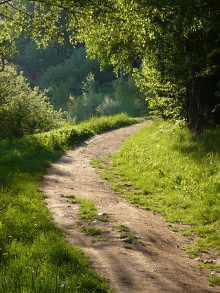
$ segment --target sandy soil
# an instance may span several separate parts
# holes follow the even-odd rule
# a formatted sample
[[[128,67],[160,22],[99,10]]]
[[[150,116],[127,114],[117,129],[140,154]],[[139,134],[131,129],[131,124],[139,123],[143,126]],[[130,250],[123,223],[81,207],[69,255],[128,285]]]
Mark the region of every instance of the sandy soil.
[[[114,291],[118,293],[165,292],[218,292],[219,288],[212,288],[208,284],[209,271],[198,268],[196,261],[188,258],[184,249],[191,241],[168,229],[168,225],[161,216],[155,214],[150,211],[143,210],[136,207],[111,190],[105,181],[101,179],[99,170],[91,167],[90,160],[94,157],[106,157],[120,148],[124,140],[144,126],[151,122],[146,122],[112,131],[96,136],[69,152],[49,168],[44,180],[43,190],[46,202],[52,214],[55,224],[63,229],[69,242],[74,245],[80,246],[85,253],[92,261],[94,268],[101,274],[108,278]],[[92,225],[102,229],[105,240],[92,243],[90,237],[81,233],[79,220],[77,215],[79,208],[76,204],[70,204],[68,197],[72,195],[78,198],[87,198],[95,202],[100,213],[104,213],[108,215],[110,221],[106,223],[95,221]],[[137,242],[127,243],[127,240],[120,239],[121,232],[113,227],[123,225],[128,226],[133,236],[137,236]]]

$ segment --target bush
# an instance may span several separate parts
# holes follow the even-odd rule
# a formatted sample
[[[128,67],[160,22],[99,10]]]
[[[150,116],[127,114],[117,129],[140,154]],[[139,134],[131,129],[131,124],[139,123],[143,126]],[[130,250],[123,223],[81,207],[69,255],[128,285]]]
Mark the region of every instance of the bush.
[[[55,111],[50,103],[48,98],[45,94],[45,92],[40,92],[36,86],[33,90],[30,88],[22,74],[17,75],[16,70],[12,66],[8,66],[4,71],[0,72],[0,138],[5,138],[20,137],[26,134],[30,134],[42,132],[58,127],[64,124],[63,113]]]
[[[103,101],[96,109],[97,114],[101,116],[103,115],[106,116],[114,115],[119,113],[123,111],[122,110],[121,103],[118,101],[116,101],[107,96],[105,96]]]

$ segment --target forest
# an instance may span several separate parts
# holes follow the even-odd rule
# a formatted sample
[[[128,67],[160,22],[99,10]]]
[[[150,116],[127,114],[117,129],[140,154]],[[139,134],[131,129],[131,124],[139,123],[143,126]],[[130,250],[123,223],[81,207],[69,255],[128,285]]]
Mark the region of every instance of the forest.
[[[69,119],[82,120],[80,109],[90,107],[92,112],[84,115],[86,119],[95,113],[100,114],[110,111],[111,113],[126,111],[136,115],[139,110],[147,107],[145,102],[146,97],[152,112],[160,114],[165,118],[171,118],[183,120],[191,130],[199,133],[204,127],[219,125],[219,4],[217,0],[209,2],[200,0],[192,2],[186,1],[182,2],[165,0],[157,1],[110,1],[106,0],[101,3],[95,1],[91,2],[87,1],[25,1],[1,1],[1,67],[3,72],[12,59],[18,64],[18,68],[31,77],[33,85],[39,86],[40,90],[49,89],[50,100],[57,111],[60,107],[65,111],[69,109],[68,113]],[[133,87],[134,95],[138,97],[134,103],[135,97],[126,97],[126,103],[117,100],[121,92],[130,91],[129,87]],[[125,75],[127,79],[123,82],[118,81],[112,84],[112,80]],[[138,92],[133,84],[132,78],[136,78],[136,84],[145,97]],[[45,51],[37,50],[35,45],[30,40],[34,41],[39,47],[47,47]],[[71,66],[79,68],[75,72],[71,72]],[[94,60],[84,62],[87,56]],[[16,54],[21,50],[21,56],[16,58]],[[99,73],[98,67],[104,69],[103,73]],[[29,40],[24,40],[24,35],[28,36]],[[132,106],[124,106],[129,102]],[[77,62],[82,65],[76,67]],[[116,75],[112,74],[112,67]],[[88,104],[94,102],[93,106]]]
[[[119,153],[111,157],[113,168],[103,167],[107,180],[112,181],[115,189],[137,205],[161,214],[168,222],[190,225],[189,229],[179,231],[187,237],[194,235],[198,238],[188,252],[192,259],[203,253],[214,255],[214,262],[200,260],[200,265],[213,271],[209,281],[211,287],[220,285],[219,257],[220,245],[219,231],[220,227],[220,172],[219,168],[220,85],[220,0],[196,0],[192,1],[166,0],[92,0],[55,0],[17,1],[0,0],[0,268],[1,292],[71,292],[109,292],[109,283],[92,270],[90,263],[83,255],[79,248],[72,248],[65,240],[61,232],[53,224],[43,201],[43,196],[39,189],[47,168],[69,149],[99,133],[149,119],[153,120],[153,126],[126,144]],[[126,194],[126,185],[128,181],[138,192],[133,194]],[[58,243],[49,249],[52,239]],[[118,187],[118,177],[125,184]],[[37,257],[42,258],[42,263],[33,261]]]

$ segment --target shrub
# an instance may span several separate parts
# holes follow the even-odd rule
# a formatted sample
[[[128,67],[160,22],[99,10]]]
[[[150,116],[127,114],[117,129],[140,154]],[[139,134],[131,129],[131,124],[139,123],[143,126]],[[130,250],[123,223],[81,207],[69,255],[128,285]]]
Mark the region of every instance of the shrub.
[[[106,116],[118,114],[118,113],[122,112],[122,110],[121,103],[119,101],[115,101],[109,97],[107,96],[105,96],[103,101],[96,109],[97,114],[101,116],[102,115],[106,115]]]
[[[0,138],[5,138],[20,137],[26,134],[30,134],[42,132],[58,127],[64,124],[63,113],[55,111],[50,103],[48,98],[44,92],[40,92],[38,88],[31,89],[22,74],[17,75],[16,71],[12,66],[8,66],[4,71],[0,72]]]

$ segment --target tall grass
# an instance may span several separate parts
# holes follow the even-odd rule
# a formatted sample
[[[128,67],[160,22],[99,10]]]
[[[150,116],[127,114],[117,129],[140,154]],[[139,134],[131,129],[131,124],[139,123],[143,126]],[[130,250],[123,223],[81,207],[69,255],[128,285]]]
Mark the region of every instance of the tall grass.
[[[219,254],[220,252],[220,129],[210,130],[205,131],[202,135],[197,136],[191,133],[186,129],[167,123],[157,121],[150,126],[143,129],[138,133],[132,136],[117,153],[112,156],[113,169],[108,169],[104,171],[103,176],[111,181],[112,186],[139,206],[161,213],[167,221],[175,223],[188,224],[189,228],[183,230],[183,233],[198,238],[191,250],[191,256],[195,256],[212,250]],[[184,225],[175,225],[181,227]]]
[[[135,119],[131,119],[124,115],[120,115],[113,117],[104,117],[85,122],[77,126],[70,126],[42,134],[27,136],[21,139],[8,140],[0,141],[0,292],[11,292],[15,293],[22,292],[50,293],[59,292],[109,292],[109,283],[92,270],[90,262],[77,247],[70,246],[65,239],[63,232],[54,226],[50,214],[45,205],[40,188],[45,170],[52,162],[60,157],[65,151],[91,136],[111,129],[137,122]]]

